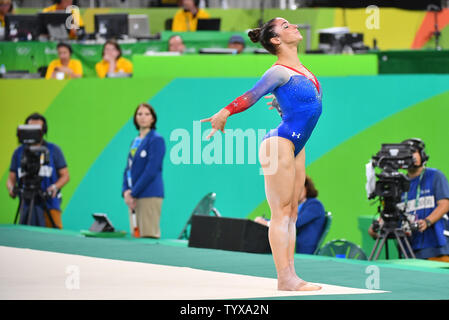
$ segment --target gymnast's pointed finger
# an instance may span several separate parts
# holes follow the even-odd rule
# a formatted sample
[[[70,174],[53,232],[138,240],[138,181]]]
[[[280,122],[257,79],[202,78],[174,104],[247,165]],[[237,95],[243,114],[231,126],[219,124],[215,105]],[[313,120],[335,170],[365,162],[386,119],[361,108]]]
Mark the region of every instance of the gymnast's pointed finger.
[[[210,133],[207,137],[206,139],[209,140],[211,136],[212,137],[214,135],[217,130],[218,129],[212,128],[211,132]]]

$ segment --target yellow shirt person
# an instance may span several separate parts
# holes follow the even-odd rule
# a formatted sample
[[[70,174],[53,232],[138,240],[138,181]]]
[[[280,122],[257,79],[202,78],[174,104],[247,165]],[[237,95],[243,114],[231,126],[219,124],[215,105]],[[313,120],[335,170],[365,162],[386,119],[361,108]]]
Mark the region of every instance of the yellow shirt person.
[[[59,75],[55,74],[58,72],[64,73],[64,79],[68,79],[77,78],[79,77],[73,75],[79,75],[80,78],[82,76],[83,72],[82,65],[80,61],[75,59],[70,59],[67,65],[68,66],[63,66],[63,65],[59,59],[56,59],[51,62],[47,69],[45,79],[49,79],[56,78],[58,79]],[[63,67],[69,68],[72,72],[73,73],[61,71],[63,70],[67,70]]]
[[[175,15],[173,19],[172,27],[172,31],[175,32],[196,31],[197,27],[198,19],[207,19],[211,17],[206,11],[202,9],[198,9],[198,1],[190,0],[183,0],[182,3],[183,8],[178,10]]]
[[[82,77],[83,73],[82,65],[80,61],[75,59],[71,59],[72,50],[70,45],[63,43],[59,43],[57,46],[58,58],[52,61],[47,68],[45,79],[58,79],[60,80],[65,79],[69,79],[78,78]]]
[[[4,28],[5,26],[5,15],[9,13],[13,13],[13,9],[12,1],[10,0],[0,0],[0,27]]]
[[[115,64],[115,68],[113,68],[113,73],[123,73],[132,74],[133,70],[133,66],[131,62],[127,59],[123,57],[121,57],[116,60]],[[110,73],[110,62],[105,60],[102,60],[95,65],[95,69],[98,77],[101,78],[105,78],[108,73]]]
[[[121,56],[122,53],[119,45],[116,41],[108,40],[104,45],[102,55],[103,59],[95,65],[95,69],[98,77],[101,78],[105,78],[109,74],[121,73],[132,74],[133,70],[133,66],[131,62],[127,59]]]

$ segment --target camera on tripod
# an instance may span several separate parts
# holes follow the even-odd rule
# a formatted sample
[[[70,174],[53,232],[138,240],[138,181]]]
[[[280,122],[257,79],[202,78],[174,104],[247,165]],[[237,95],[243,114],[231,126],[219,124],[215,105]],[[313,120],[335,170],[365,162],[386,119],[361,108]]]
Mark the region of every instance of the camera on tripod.
[[[42,180],[41,171],[46,169],[50,163],[50,154],[48,148],[40,143],[43,141],[43,131],[41,125],[20,125],[17,129],[17,136],[20,142],[23,146],[23,150],[20,162],[20,168],[18,176],[18,185],[14,189],[14,194],[18,195],[20,201],[15,220],[16,223],[19,213],[26,218],[26,224],[31,224],[33,214],[35,214],[35,205],[41,205],[44,209],[46,215],[48,212],[46,202],[50,195],[42,188],[41,184]]]
[[[20,125],[17,130],[18,141],[23,144],[24,148],[21,160],[21,175],[25,181],[35,181],[39,174],[41,167],[50,163],[48,147],[35,145],[42,142],[43,135],[43,131],[40,125]]]
[[[381,150],[372,158],[373,167],[379,167],[382,171],[376,174],[377,179],[374,190],[367,199],[375,199],[377,196],[380,201],[380,205],[378,209],[383,223],[373,222],[373,231],[378,232],[379,236],[371,254],[369,260],[371,260],[375,252],[380,240],[383,240],[375,259],[379,256],[380,251],[388,238],[395,238],[397,241],[402,253],[406,258],[409,254],[414,256],[406,236],[418,230],[418,225],[413,216],[406,213],[406,205],[401,210],[400,207],[402,194],[409,191],[410,185],[410,180],[405,174],[398,171],[400,169],[407,169],[414,166],[413,148],[408,144],[382,144]],[[405,249],[406,246],[408,250],[408,254]]]

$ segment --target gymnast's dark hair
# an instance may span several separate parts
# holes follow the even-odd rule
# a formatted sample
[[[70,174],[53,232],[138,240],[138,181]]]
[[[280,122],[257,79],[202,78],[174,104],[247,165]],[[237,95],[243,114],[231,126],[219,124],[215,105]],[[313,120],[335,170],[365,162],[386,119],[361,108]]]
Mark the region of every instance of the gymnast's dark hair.
[[[248,35],[252,42],[255,43],[260,42],[263,47],[271,54],[276,55],[277,51],[277,47],[269,40],[272,38],[278,36],[278,34],[274,32],[274,26],[275,28],[274,22],[276,19],[275,17],[264,24],[262,27],[253,29],[248,32]]]

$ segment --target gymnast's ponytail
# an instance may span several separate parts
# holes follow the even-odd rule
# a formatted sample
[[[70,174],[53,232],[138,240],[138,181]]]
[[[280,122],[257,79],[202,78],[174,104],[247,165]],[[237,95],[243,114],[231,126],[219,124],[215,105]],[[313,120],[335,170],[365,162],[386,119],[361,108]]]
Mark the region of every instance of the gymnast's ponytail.
[[[278,36],[278,34],[274,32],[274,22],[276,18],[274,18],[265,23],[262,27],[253,29],[248,32],[248,35],[251,41],[254,43],[260,42],[263,47],[271,54],[276,55],[277,51],[277,47],[269,40],[272,38]]]
[[[248,35],[251,41],[254,43],[260,42],[260,38],[261,28],[254,28],[256,29],[251,29],[248,33]]]

